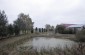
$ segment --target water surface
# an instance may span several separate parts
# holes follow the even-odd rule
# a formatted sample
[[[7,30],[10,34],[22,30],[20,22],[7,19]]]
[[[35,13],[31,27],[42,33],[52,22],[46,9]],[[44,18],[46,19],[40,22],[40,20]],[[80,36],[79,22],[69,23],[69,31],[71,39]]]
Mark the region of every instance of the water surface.
[[[66,47],[70,48],[71,47],[75,44],[75,42],[67,39],[61,39],[53,38],[41,37],[36,37],[32,39],[22,45],[24,47],[28,47],[29,49],[31,45],[33,49],[38,49],[39,50],[44,48],[45,49],[60,48],[63,49]]]

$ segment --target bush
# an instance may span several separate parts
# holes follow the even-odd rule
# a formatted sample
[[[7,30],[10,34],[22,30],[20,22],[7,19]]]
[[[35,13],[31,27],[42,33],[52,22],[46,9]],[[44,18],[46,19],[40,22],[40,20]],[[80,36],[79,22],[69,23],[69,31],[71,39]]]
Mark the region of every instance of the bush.
[[[64,30],[63,32],[62,30],[62,34],[69,34],[69,31],[68,30]]]
[[[77,31],[76,36],[77,40],[81,42],[85,42],[85,30],[82,30],[78,32]]]
[[[67,30],[66,28],[62,33],[63,34],[75,34],[72,29]]]

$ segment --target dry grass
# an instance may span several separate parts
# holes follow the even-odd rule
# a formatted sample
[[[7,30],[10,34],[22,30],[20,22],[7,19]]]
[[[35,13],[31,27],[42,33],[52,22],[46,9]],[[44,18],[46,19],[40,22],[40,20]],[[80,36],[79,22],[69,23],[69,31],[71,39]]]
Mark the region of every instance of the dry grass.
[[[25,36],[21,36],[18,38],[13,39],[13,42],[11,38],[11,41],[5,44],[3,44],[3,43],[5,43],[6,41],[3,42],[3,43],[2,42],[0,47],[0,55],[85,55],[85,45],[84,44],[80,44],[77,46],[72,47],[70,50],[69,48],[65,48],[64,50],[56,48],[54,50],[49,50],[49,51],[47,51],[44,49],[41,52],[38,52],[38,51],[34,50],[32,48],[28,50],[25,51],[19,51],[16,49],[17,46],[24,43],[24,42],[28,41],[31,37],[30,37],[31,35],[25,35]],[[69,39],[69,37],[68,36],[70,36],[71,37],[71,35],[59,35],[59,38],[68,38]],[[36,34],[33,34],[32,36],[38,36]],[[72,39],[74,39],[74,35],[72,35],[73,37]],[[55,38],[58,38],[55,36]],[[62,37],[62,36],[65,36],[65,37]],[[15,39],[17,39],[15,40]],[[40,35],[39,35],[40,36]],[[58,35],[57,35],[58,36]],[[53,36],[52,36],[53,37]],[[22,38],[23,37],[23,38]],[[20,39],[19,38],[20,38]],[[9,40],[9,39],[8,39]],[[3,44],[3,45],[2,44]]]
[[[67,46],[64,50],[57,48],[51,49],[47,51],[47,50],[43,49],[40,51],[35,50],[37,49],[33,50],[35,49],[31,49],[24,51],[17,51],[17,55],[85,55],[85,45],[83,44],[78,44],[78,46],[75,46],[71,48],[67,48]]]
[[[78,41],[85,42],[85,30],[82,30],[76,33],[76,38]]]
[[[19,36],[10,38],[3,40],[0,41],[0,55],[5,55],[3,54],[8,55],[8,54],[13,55],[11,54],[17,51],[15,50],[18,45],[22,44],[27,41],[31,38],[33,38],[35,36],[40,36],[42,35],[37,35],[34,33],[35,34],[30,34]]]
[[[9,54],[16,49],[16,46],[17,46],[24,43],[24,42],[28,41],[31,35],[23,35],[23,36],[16,37],[15,39],[12,39],[12,40],[8,39],[9,41],[6,40],[6,41],[5,41],[1,43],[1,46],[0,46],[0,55],[4,55],[4,54],[7,55]],[[7,42],[6,41],[7,41]],[[6,42],[6,43],[5,42]]]

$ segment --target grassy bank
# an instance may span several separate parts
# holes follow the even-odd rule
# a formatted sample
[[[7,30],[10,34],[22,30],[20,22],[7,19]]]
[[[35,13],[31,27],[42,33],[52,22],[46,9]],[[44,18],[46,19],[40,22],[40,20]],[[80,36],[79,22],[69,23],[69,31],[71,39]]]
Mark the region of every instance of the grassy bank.
[[[25,42],[29,40],[29,37],[30,39],[32,35],[30,34],[26,34],[28,35],[24,35],[11,38],[6,40],[7,41],[4,40],[1,45],[0,48],[0,55],[5,55],[3,54],[7,55],[13,51],[15,50],[16,46],[17,46],[24,43]]]
[[[20,45],[28,41],[30,38],[38,37],[42,36],[40,37],[49,37],[47,38],[52,37],[64,39],[68,39],[72,40],[76,38],[74,37],[76,36],[72,35],[67,34],[69,35],[58,34],[54,35],[40,34],[26,34],[28,35],[23,35],[11,38],[10,38],[6,40],[4,40],[0,42],[0,55],[83,55],[81,54],[85,55],[84,51],[85,53],[85,45],[83,45],[73,46],[70,50],[69,48],[65,48],[64,50],[57,48],[56,48],[53,50],[46,51],[44,48],[41,52],[39,52],[37,51],[32,49],[32,48],[28,50],[24,51],[18,51],[16,47],[19,45]]]
[[[12,55],[15,51],[16,53],[16,47],[19,45],[23,44],[23,43],[28,41],[30,39],[37,36],[45,36],[47,35],[39,34],[27,34],[25,35],[24,35],[13,37],[6,39],[0,41],[0,55],[9,55],[7,54]]]

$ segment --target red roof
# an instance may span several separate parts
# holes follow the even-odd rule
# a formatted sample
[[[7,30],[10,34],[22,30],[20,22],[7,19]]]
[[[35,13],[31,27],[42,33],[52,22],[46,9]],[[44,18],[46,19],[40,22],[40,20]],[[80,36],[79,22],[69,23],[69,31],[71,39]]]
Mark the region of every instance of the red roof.
[[[72,25],[76,25],[74,24],[60,24],[63,25],[65,27],[71,26]]]

